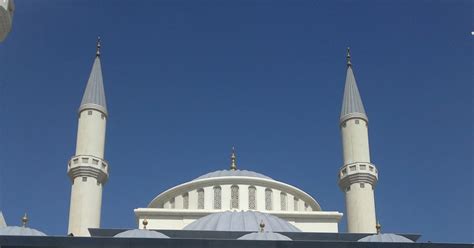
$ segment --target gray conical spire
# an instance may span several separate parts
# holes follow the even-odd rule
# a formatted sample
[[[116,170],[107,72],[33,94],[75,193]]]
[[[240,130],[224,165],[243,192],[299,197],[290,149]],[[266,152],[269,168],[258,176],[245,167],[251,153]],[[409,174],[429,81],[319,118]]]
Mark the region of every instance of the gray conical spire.
[[[101,67],[100,56],[100,36],[97,43],[97,50],[96,55],[90,76],[84,93],[79,111],[80,112],[86,109],[94,109],[100,111],[106,115],[107,115],[106,99],[105,94]]]
[[[340,118],[341,123],[346,120],[352,118],[356,117],[364,119],[368,122],[368,118],[365,111],[359,91],[357,85],[354,75],[352,67],[350,52],[349,47],[347,50],[347,71],[345,85],[343,100],[342,108]]]

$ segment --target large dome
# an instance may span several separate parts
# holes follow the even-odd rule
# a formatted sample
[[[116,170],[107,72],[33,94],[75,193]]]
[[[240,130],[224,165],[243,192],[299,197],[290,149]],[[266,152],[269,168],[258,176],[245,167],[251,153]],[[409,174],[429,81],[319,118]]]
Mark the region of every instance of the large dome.
[[[206,178],[225,177],[237,176],[246,177],[253,177],[269,179],[273,179],[267,176],[253,171],[243,170],[219,170],[217,171],[211,172],[203,175],[193,180],[208,179]]]
[[[35,229],[30,228],[26,227],[12,226],[6,226],[8,227],[0,228],[0,236],[46,236],[46,234]]]
[[[184,230],[197,230],[220,231],[231,231],[254,232],[259,231],[259,226],[262,221],[265,225],[265,231],[274,232],[301,232],[300,230],[288,222],[273,215],[268,214],[256,211],[226,211],[208,215],[196,220],[184,227]]]
[[[394,234],[377,234],[373,235],[370,235],[358,240],[358,242],[385,242],[389,243],[393,242],[398,243],[413,243],[414,241],[402,236]]]
[[[272,232],[268,232],[264,231],[266,232],[255,232],[244,235],[238,238],[238,240],[270,240],[283,241],[287,241],[292,240],[292,239],[284,235],[277,233]]]
[[[159,232],[154,231],[150,230],[142,229],[131,229],[133,230],[128,230],[117,234],[113,237],[124,238],[169,238],[169,237]]]

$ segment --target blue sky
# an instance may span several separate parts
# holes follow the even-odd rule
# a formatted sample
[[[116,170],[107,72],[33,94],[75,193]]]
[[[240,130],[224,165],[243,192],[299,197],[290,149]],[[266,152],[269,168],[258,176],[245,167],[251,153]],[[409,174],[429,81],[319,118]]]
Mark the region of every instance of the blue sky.
[[[423,241],[452,242],[473,242],[473,124],[472,3],[468,1],[194,1],[187,0],[162,1],[17,1],[12,33],[0,47],[0,127],[0,206],[9,224],[18,224],[25,210],[31,217],[31,226],[53,235],[66,234],[69,208],[70,182],[66,174],[66,164],[75,151],[77,111],[93,62],[97,34],[102,37],[102,65],[110,115],[107,130],[106,158],[111,166],[110,179],[104,190],[102,212],[102,228],[131,228],[136,226],[133,209],[145,206],[162,191],[211,171],[228,168],[230,148],[236,145],[239,168],[256,171],[301,188],[316,198],[324,210],[345,211],[343,193],[338,189],[336,176],[343,159],[338,125],[345,75],[345,48],[351,45],[355,74],[370,121],[369,129],[372,160],[379,168],[380,177],[376,192],[376,210],[384,232],[420,233]],[[346,225],[343,219],[339,228],[345,232]]]

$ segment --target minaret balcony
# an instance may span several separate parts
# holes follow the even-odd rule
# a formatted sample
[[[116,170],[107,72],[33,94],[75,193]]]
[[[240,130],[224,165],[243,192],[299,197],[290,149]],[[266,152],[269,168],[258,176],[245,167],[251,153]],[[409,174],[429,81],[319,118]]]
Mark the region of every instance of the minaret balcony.
[[[68,168],[67,172],[72,181],[77,177],[91,177],[96,178],[99,183],[104,184],[107,180],[109,175],[108,170],[108,162],[98,157],[93,156],[89,155],[78,155],[71,158],[68,164]]]
[[[378,171],[375,165],[371,163],[363,162],[356,162],[350,164],[344,165],[340,170],[338,175],[339,181],[339,186],[344,190],[348,186],[355,183],[367,183],[371,184],[374,189],[378,179]]]

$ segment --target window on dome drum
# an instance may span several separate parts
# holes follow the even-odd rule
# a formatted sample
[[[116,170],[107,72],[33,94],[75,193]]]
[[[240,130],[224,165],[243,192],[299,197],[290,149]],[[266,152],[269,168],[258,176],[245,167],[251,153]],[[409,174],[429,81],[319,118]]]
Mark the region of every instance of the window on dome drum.
[[[85,182],[87,181],[87,177],[82,177],[82,181]]]
[[[268,188],[265,191],[265,209],[268,210],[272,210],[272,190]]]
[[[280,197],[280,206],[281,204],[280,210],[285,211],[287,210],[287,194],[283,192],[281,192]]]
[[[170,201],[170,208],[174,209],[175,207],[175,198],[172,198]]]
[[[355,124],[359,124],[359,120],[355,120]]]
[[[92,115],[92,111],[88,111],[88,115]]]
[[[355,171],[356,170],[356,166],[354,165],[349,167],[350,171]]]
[[[214,189],[214,209],[221,209],[221,187],[219,186],[215,186]]]
[[[351,187],[349,185],[346,189],[346,192],[350,191]]]
[[[92,162],[92,164],[97,165],[98,165],[99,160],[95,159],[93,159]]]
[[[362,170],[366,170],[366,165],[362,164],[360,166],[361,171]]]
[[[104,119],[105,117],[105,115],[103,114],[101,114],[101,118]]]
[[[256,188],[254,186],[250,186],[248,190],[249,190],[249,209],[255,210],[256,208]]]
[[[305,211],[308,211],[308,204],[306,202],[304,205],[305,209]]]
[[[182,195],[183,199],[183,207],[184,209],[188,209],[189,207],[189,193],[185,193]]]
[[[233,185],[232,187],[231,185],[231,208],[235,208],[238,209],[239,207],[239,187],[237,185]]]
[[[343,128],[347,127],[346,126],[346,122],[343,122],[342,125]]]
[[[89,159],[87,158],[82,158],[82,163],[88,163]]]
[[[198,209],[204,209],[204,190],[202,188],[197,190],[198,196]]]
[[[298,207],[299,199],[295,197],[294,198],[294,211],[298,211]]]
[[[364,183],[360,183],[360,188],[365,188],[365,184]]]

